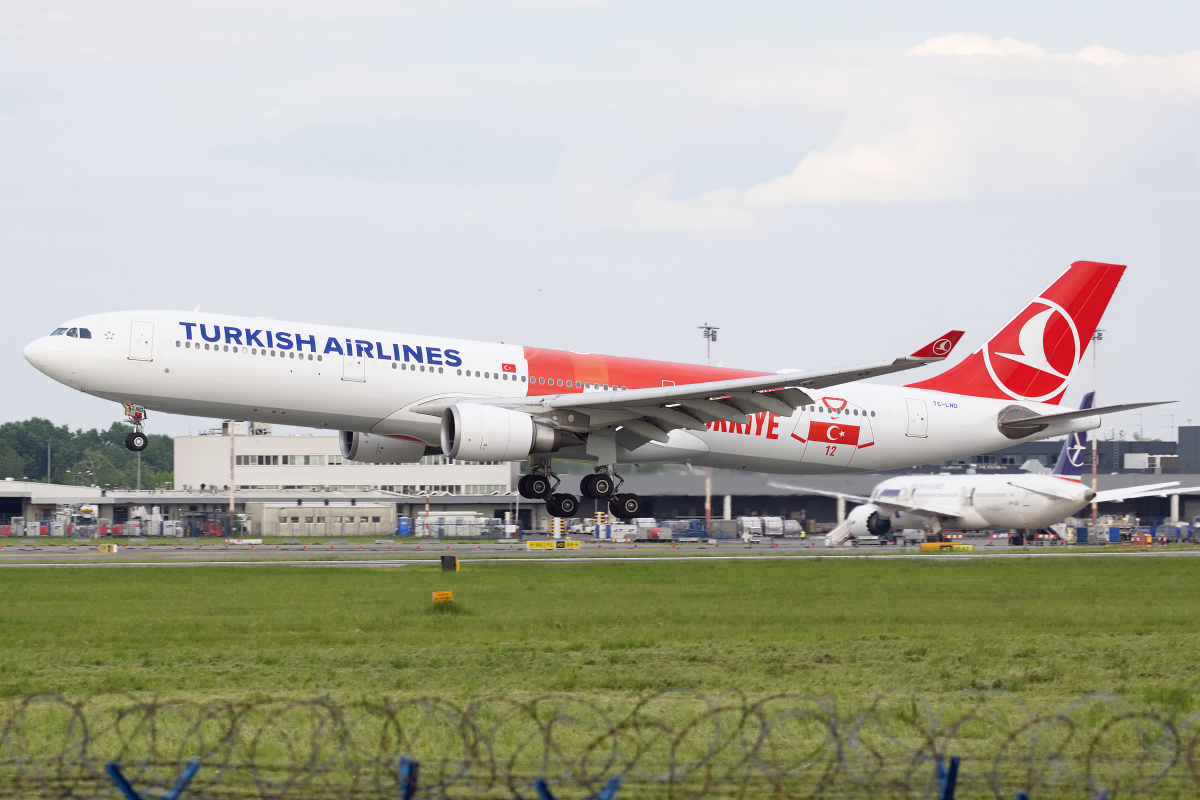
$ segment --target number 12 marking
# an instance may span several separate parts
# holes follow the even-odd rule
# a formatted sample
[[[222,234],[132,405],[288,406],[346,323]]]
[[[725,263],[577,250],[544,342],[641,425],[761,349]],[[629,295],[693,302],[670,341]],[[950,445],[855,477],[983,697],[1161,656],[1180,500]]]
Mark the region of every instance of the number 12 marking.
[[[826,456],[833,456],[836,451],[836,445],[827,445],[826,450]]]

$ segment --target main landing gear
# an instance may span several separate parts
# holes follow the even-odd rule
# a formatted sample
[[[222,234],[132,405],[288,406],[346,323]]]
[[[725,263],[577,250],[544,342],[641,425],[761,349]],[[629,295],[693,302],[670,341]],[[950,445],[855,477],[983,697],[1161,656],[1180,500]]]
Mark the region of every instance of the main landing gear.
[[[607,467],[600,467],[594,474],[586,476],[580,481],[580,491],[586,499],[607,501],[610,514],[622,520],[628,520],[639,516],[643,506],[641,498],[634,494],[617,492],[623,480]],[[535,462],[532,473],[521,477],[518,483],[518,494],[528,499],[545,499],[549,513],[556,517],[571,517],[577,514],[580,502],[574,495],[556,492],[560,482],[556,474],[552,472],[548,463]]]
[[[125,439],[125,445],[130,451],[139,452],[144,450],[148,443],[148,438],[144,431],[144,424],[147,414],[146,409],[142,406],[131,404],[124,404],[126,421],[134,427],[134,431],[127,435]]]
[[[575,516],[580,503],[574,495],[555,492],[560,482],[556,475],[549,471],[548,466],[534,465],[535,472],[521,477],[518,483],[518,491],[521,496],[530,499],[541,499],[545,501],[551,516],[565,518]]]

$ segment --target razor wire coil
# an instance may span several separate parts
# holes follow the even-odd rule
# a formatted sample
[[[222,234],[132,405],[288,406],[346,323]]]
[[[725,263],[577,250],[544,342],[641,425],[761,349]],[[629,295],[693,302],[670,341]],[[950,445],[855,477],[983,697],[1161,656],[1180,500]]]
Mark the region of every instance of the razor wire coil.
[[[1105,790],[1109,797],[1200,797],[1200,715],[1155,711],[1107,694],[1091,694],[1053,713],[1035,713],[1017,697],[1001,692],[966,692],[935,704],[913,692],[879,692],[864,707],[846,709],[832,698],[783,695],[751,698],[738,691],[713,694],[671,689],[622,705],[558,693],[530,699],[486,698],[460,704],[432,697],[354,702],[290,698],[203,702],[104,694],[74,700],[50,693],[0,702],[0,796],[82,799],[120,797],[104,769],[114,761],[146,798],[163,796],[189,760],[198,759],[201,766],[183,798],[305,800],[400,797],[399,759],[404,756],[421,762],[417,798],[536,799],[535,780],[544,779],[561,799],[596,795],[614,775],[623,780],[619,797],[701,799],[736,798],[938,797],[933,765],[940,755],[960,757],[959,792],[962,797],[1088,797]]]

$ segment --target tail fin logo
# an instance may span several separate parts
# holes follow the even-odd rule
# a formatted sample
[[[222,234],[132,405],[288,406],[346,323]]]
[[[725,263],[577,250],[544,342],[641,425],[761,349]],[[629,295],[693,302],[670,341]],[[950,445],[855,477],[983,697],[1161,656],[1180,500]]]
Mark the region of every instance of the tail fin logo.
[[[1067,450],[1067,457],[1071,465],[1078,468],[1083,466],[1084,458],[1084,454],[1087,449],[1082,440],[1082,435],[1074,434],[1072,443]]]
[[[1082,353],[1079,331],[1075,321],[1061,305],[1044,297],[1040,297],[989,342],[983,352],[986,369],[997,387],[1014,399],[1041,402],[1059,396],[1065,389]]]
[[[938,356],[947,356],[952,349],[954,344],[949,338],[942,338],[934,342],[931,348],[933,353]]]

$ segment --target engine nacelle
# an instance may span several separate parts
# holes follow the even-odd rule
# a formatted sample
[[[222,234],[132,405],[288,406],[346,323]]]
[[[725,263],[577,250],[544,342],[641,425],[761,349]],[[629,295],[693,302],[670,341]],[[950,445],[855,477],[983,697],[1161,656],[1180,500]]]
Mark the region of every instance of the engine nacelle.
[[[339,435],[339,445],[342,456],[350,461],[378,464],[403,464],[416,463],[426,454],[427,446],[424,442],[407,438],[403,438],[348,431],[341,431]]]
[[[529,455],[555,452],[566,443],[575,443],[578,437],[564,433],[523,413],[493,406],[464,403],[451,406],[444,412],[441,427],[442,451],[451,458],[472,461],[509,461],[522,459]]]
[[[872,535],[877,536],[885,536],[891,529],[891,518],[872,503],[856,506],[847,516],[847,521],[850,533],[856,536]]]

